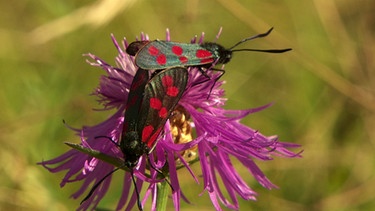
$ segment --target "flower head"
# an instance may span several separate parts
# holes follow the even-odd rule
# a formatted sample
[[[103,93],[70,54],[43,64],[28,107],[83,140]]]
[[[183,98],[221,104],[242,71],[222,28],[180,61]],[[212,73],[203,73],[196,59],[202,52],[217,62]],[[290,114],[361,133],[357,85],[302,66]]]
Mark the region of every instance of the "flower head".
[[[237,159],[254,177],[261,185],[269,189],[276,187],[267,178],[257,166],[253,160],[271,160],[273,156],[295,157],[299,155],[286,149],[300,147],[295,144],[280,142],[276,136],[266,136],[240,123],[241,119],[248,115],[266,108],[271,105],[266,105],[255,109],[239,110],[227,110],[222,107],[225,103],[224,91],[220,86],[225,82],[218,80],[222,73],[195,67],[188,67],[189,77],[186,90],[174,110],[163,130],[153,151],[149,155],[149,160],[144,154],[132,171],[136,178],[137,190],[141,190],[143,185],[148,186],[142,201],[142,205],[151,195],[152,201],[152,210],[156,210],[158,193],[158,183],[163,180],[156,168],[169,175],[169,179],[172,187],[172,198],[175,209],[179,210],[181,198],[187,201],[180,187],[177,170],[183,167],[187,168],[194,179],[198,181],[196,174],[189,168],[190,164],[199,162],[202,172],[204,189],[209,195],[216,210],[221,210],[221,204],[232,209],[238,209],[237,195],[246,200],[255,200],[256,194],[245,182],[240,176],[232,163],[233,158]],[[124,121],[124,115],[130,87],[137,68],[132,57],[124,51],[128,45],[125,39],[122,46],[112,37],[119,54],[116,58],[116,66],[112,66],[95,55],[87,54],[91,65],[101,67],[107,74],[101,77],[99,86],[94,92],[105,109],[117,109],[115,113],[105,121],[97,125],[74,130],[81,138],[81,145],[86,147],[117,158],[123,159],[122,151],[113,142],[119,143]],[[115,166],[89,155],[80,152],[73,149],[54,159],[38,163],[52,172],[68,170],[60,185],[62,187],[67,183],[83,181],[81,188],[72,197],[77,199],[90,189],[92,184],[99,184],[90,197],[82,203],[78,210],[94,209],[105,195],[111,182],[110,172],[114,170]],[[131,173],[125,172],[123,191],[118,204],[116,210],[126,209],[130,211],[137,201],[137,191],[131,192]],[[226,198],[223,193],[223,189],[217,184],[222,181],[230,199]],[[139,40],[148,40],[148,37],[142,34]],[[203,33],[198,43],[203,43]],[[167,41],[171,40],[167,30]],[[191,135],[194,129],[196,136]],[[192,42],[197,42],[196,37]]]

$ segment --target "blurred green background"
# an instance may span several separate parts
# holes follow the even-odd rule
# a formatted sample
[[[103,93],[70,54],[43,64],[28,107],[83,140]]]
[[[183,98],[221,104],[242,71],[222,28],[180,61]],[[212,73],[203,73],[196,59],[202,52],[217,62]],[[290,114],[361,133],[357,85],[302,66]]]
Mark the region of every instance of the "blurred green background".
[[[58,186],[64,173],[52,174],[35,163],[56,157],[70,149],[62,143],[68,141],[78,143],[79,139],[62,124],[62,120],[75,127],[98,124],[115,111],[95,112],[91,108],[99,108],[95,97],[89,95],[98,83],[99,76],[104,72],[87,64],[81,54],[90,52],[97,55],[113,65],[117,53],[110,38],[112,32],[119,41],[125,36],[131,41],[142,31],[148,33],[151,39],[165,39],[165,29],[169,28],[174,41],[187,42],[195,35],[205,32],[207,41],[213,41],[221,25],[223,32],[218,42],[228,47],[245,37],[266,31],[272,26],[276,27],[268,37],[250,42],[242,46],[252,48],[293,48],[292,52],[277,55],[249,52],[236,53],[230,63],[226,65],[227,73],[224,77],[228,109],[243,109],[275,102],[272,107],[244,119],[243,123],[268,135],[279,134],[280,140],[302,144],[304,151],[302,159],[277,158],[269,162],[257,162],[265,173],[281,189],[267,190],[262,187],[238,164],[242,175],[259,195],[257,202],[240,200],[240,210],[375,210],[375,158],[374,154],[375,134],[375,100],[374,96],[375,74],[375,5],[373,0],[352,1],[346,0],[315,0],[311,1],[279,0],[212,0],[200,1],[196,0],[180,1],[165,0],[57,1],[26,0],[9,2],[2,0],[0,4],[0,66],[0,125],[0,160],[0,210],[75,210],[81,201],[68,198],[81,184],[71,184],[62,189]],[[201,196],[202,184],[198,185],[182,169],[183,189],[193,205],[182,202],[182,210],[214,210],[206,193]],[[119,186],[123,173],[116,173],[114,180],[114,185],[99,207],[113,210],[120,196]],[[199,175],[199,165],[193,167]]]

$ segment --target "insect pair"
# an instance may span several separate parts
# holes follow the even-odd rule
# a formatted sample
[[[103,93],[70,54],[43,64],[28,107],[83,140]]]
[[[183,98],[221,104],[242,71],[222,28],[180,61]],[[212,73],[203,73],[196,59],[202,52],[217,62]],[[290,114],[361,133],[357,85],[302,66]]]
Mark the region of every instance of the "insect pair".
[[[129,168],[137,196],[137,203],[139,210],[143,210],[139,198],[139,192],[137,188],[133,172],[133,168],[137,165],[139,160],[142,155],[151,153],[156,145],[159,135],[162,131],[166,122],[185,91],[188,77],[187,68],[175,67],[163,70],[156,74],[150,79],[150,71],[139,68],[134,77],[129,91],[121,136],[119,144],[114,141],[109,137],[103,136],[95,137],[108,139],[113,143],[120,148],[124,156],[124,162],[123,167]],[[120,168],[115,168],[94,185],[87,196],[82,200],[81,204],[89,198],[94,192],[97,187],[109,176]],[[164,173],[152,166],[151,162],[149,162],[151,167],[161,174]]]
[[[244,39],[227,49],[218,44],[209,42],[200,44],[189,44],[158,40],[150,41],[136,41],[130,44],[126,50],[129,55],[134,56],[135,63],[138,69],[131,85],[125,110],[123,128],[119,144],[116,144],[121,150],[124,156],[124,166],[131,170],[132,178],[137,194],[138,209],[142,210],[142,206],[139,199],[139,195],[132,170],[137,164],[140,157],[145,154],[147,155],[151,153],[155,147],[158,140],[159,135],[164,128],[166,122],[185,91],[188,79],[188,67],[197,67],[204,75],[208,77],[205,71],[217,64],[225,64],[231,60],[233,51],[253,51],[273,53],[282,53],[292,49],[273,49],[269,50],[249,49],[233,49],[240,44],[253,39],[267,36],[272,30],[272,28],[265,33],[260,34]],[[93,187],[89,194],[82,202],[88,199],[92,194],[95,189],[103,180],[117,169],[107,175]],[[155,70],[156,72],[150,80],[149,70]],[[219,78],[224,74],[224,70],[214,69],[222,72]],[[160,170],[155,169],[160,173]]]

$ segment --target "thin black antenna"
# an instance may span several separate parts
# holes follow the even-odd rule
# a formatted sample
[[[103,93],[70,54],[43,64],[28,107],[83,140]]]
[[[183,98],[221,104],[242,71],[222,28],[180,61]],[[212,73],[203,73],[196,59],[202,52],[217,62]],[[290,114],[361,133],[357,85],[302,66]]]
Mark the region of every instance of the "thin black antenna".
[[[107,138],[108,139],[114,144],[118,147],[120,147],[120,145],[114,141],[111,137],[105,136],[97,136],[93,138],[96,138],[94,139],[103,138]]]
[[[116,168],[108,173],[100,180],[93,186],[87,196],[82,200],[80,204],[84,203],[85,201],[91,197],[94,192],[105,179],[116,171],[120,169],[120,167]]]
[[[123,167],[125,167],[125,165],[118,167],[114,169],[107,174],[102,178],[93,186],[92,187],[90,191],[87,195],[81,202],[80,204],[81,204],[91,197],[94,192],[104,180],[116,171]],[[118,147],[120,146],[109,137],[107,136],[96,136],[95,139],[100,138],[105,138],[109,139],[112,143]]]
[[[258,49],[240,49],[232,50],[232,52],[241,51],[254,51],[259,52],[274,53],[281,53],[286,52],[292,50],[291,48],[286,48],[288,49],[264,49],[266,50]]]
[[[130,168],[131,172],[130,171],[134,187],[136,192],[137,200],[137,205],[139,210],[142,211],[143,211],[142,205],[140,200],[140,196],[137,185],[135,179],[134,175],[133,168]]]
[[[230,50],[234,48],[242,43],[246,42],[250,40],[252,40],[258,38],[264,37],[270,34],[273,29],[273,28],[274,27],[270,28],[267,32],[260,34],[255,35],[244,39],[240,41],[230,48],[227,50]]]
[[[291,48],[283,49],[268,49],[264,50],[258,49],[239,49],[231,50],[234,48],[243,43],[253,39],[265,37],[269,35],[273,29],[273,27],[266,32],[261,34],[255,35],[251,37],[246,38],[240,41],[230,48],[228,50],[232,51],[230,52],[243,51],[254,51],[258,52],[275,53],[281,53],[292,50]]]
[[[91,197],[94,192],[105,179],[118,170],[123,167],[125,166],[120,166],[122,167],[118,167],[108,173],[92,187],[90,191],[86,197],[82,200],[80,204],[84,203],[85,201]],[[95,139],[100,138],[105,138],[109,139],[112,143],[119,147],[120,146],[109,137],[107,136],[96,136]]]
[[[123,167],[125,167],[125,165],[123,165],[123,166],[115,168],[115,169],[108,173],[92,187],[90,191],[86,197],[82,200],[80,204],[84,203],[84,202],[92,196],[94,192],[104,180],[116,171]],[[143,211],[142,205],[140,200],[140,196],[139,192],[135,178],[133,168],[130,168],[129,167],[132,180],[136,194],[137,198],[137,205],[139,210],[142,211]],[[149,154],[146,155],[151,168],[158,172],[160,174],[164,177],[166,182],[168,183],[172,190],[173,192],[174,190],[174,189],[172,185],[162,171],[153,166],[149,156],[147,155]],[[105,136],[96,136],[95,139],[100,138],[105,138],[109,140],[115,145],[118,147],[120,147],[120,145],[113,140],[112,139],[111,137]]]

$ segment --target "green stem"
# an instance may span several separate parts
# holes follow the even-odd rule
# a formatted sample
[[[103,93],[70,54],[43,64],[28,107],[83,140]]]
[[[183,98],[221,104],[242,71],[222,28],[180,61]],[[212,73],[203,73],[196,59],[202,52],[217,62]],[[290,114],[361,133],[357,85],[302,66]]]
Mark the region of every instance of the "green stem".
[[[170,187],[169,186],[167,182],[163,181],[163,182],[157,184],[157,193],[156,210],[161,211],[165,211],[167,206],[168,199],[168,195]]]

